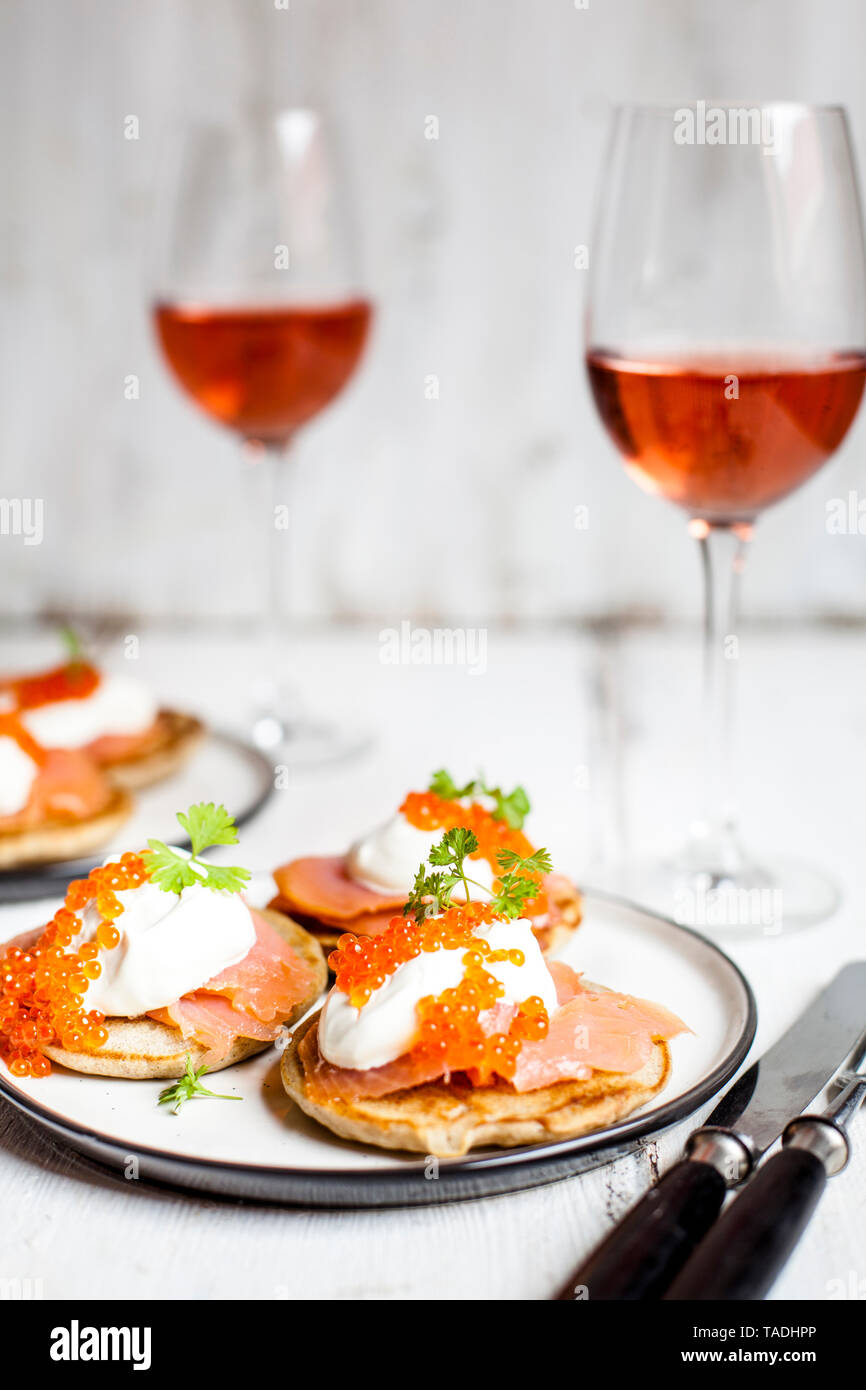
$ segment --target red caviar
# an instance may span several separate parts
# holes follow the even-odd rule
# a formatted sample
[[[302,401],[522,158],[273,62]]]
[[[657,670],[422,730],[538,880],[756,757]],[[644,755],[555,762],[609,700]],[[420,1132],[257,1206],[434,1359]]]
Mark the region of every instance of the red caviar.
[[[468,858],[486,860],[496,875],[500,872],[497,856],[501,850],[511,850],[523,858],[532,854],[535,848],[522,832],[512,828],[504,821],[497,818],[477,801],[465,806],[458,801],[446,799],[431,791],[409,793],[399,809],[412,826],[425,830],[447,830],[459,825],[472,831],[478,841],[478,849]],[[531,875],[539,886],[538,895],[526,904],[527,916],[538,916],[547,911],[548,903],[543,889],[540,875]]]
[[[39,768],[45,764],[47,756],[46,750],[28,733],[17,714],[13,712],[0,713],[0,737],[12,738]]]
[[[525,963],[523,951],[495,949],[485,938],[475,934],[477,927],[500,920],[487,904],[471,903],[450,908],[440,917],[419,921],[395,916],[384,933],[375,937],[359,937],[349,933],[343,934],[328,961],[336,976],[336,987],[346,994],[354,1007],[361,1008],[400,966],[427,951],[464,948],[464,977],[456,987],[420,999],[417,1008],[419,1031],[411,1055],[442,1062],[444,1072],[469,1071],[474,1084],[487,1084],[494,1072],[507,1079],[513,1076],[523,1041],[545,1038],[549,1025],[547,1010],[539,996],[531,996],[519,1005],[505,1032],[492,1032],[483,1026],[491,1021],[483,1017],[499,1003],[506,989],[487,967],[506,960],[519,967]]]
[[[81,661],[72,661],[37,675],[9,679],[0,683],[0,690],[10,693],[14,697],[17,707],[23,710],[36,708],[57,701],[69,699],[82,699],[91,695],[99,684],[101,678],[97,669],[88,663]]]
[[[100,976],[99,950],[115,948],[121,935],[113,923],[124,909],[116,893],[141,886],[148,876],[139,854],[124,853],[120,860],[92,870],[87,879],[72,881],[64,902],[32,947],[9,946],[0,962],[0,1054],[15,1076],[43,1077],[52,1069],[42,1049],[53,1043],[71,1051],[96,1050],[108,1041],[104,1015],[96,1010],[85,1011],[84,997],[91,981]],[[77,914],[93,902],[101,918],[94,942],[86,942],[68,951],[82,927]]]
[[[362,1007],[372,995],[399,966],[425,952],[476,944],[474,928],[480,924],[493,922],[496,918],[489,904],[472,903],[450,907],[442,916],[417,922],[414,918],[395,916],[385,931],[374,937],[362,936],[346,933],[339,938],[337,949],[329,955],[329,964],[336,976],[336,988],[347,994],[353,1007]]]

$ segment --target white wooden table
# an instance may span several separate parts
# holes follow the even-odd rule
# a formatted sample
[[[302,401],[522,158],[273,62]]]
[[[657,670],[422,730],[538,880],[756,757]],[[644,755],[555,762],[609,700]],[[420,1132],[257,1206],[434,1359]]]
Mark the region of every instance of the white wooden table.
[[[243,836],[246,863],[261,871],[298,852],[341,849],[356,832],[388,814],[407,788],[444,763],[462,776],[481,766],[499,781],[524,780],[536,805],[534,834],[551,847],[556,861],[588,883],[617,849],[663,847],[685,823],[692,752],[687,737],[698,672],[692,634],[649,632],[603,639],[561,632],[528,637],[490,632],[486,670],[382,665],[378,630],[304,637],[294,648],[299,683],[315,710],[366,722],[379,738],[373,752],[349,764],[294,778]],[[0,1104],[0,1209],[4,1214],[0,1279],[39,1279],[45,1297],[418,1299],[549,1298],[584,1254],[677,1154],[688,1124],[644,1145],[639,1153],[571,1180],[516,1195],[428,1209],[328,1213],[238,1205],[142,1188],[102,1175]],[[757,1047],[767,1046],[841,962],[864,954],[864,778],[866,759],[866,665],[860,633],[809,631],[745,633],[741,644],[744,682],[741,705],[744,826],[753,839],[816,859],[831,868],[847,889],[844,905],[832,923],[785,938],[747,940],[730,948],[752,981],[761,1011]],[[866,1297],[866,1120],[854,1126],[861,1148],[848,1170],[831,1183],[815,1219],[775,1290],[776,1298]],[[243,640],[206,641],[144,632],[138,670],[170,700],[202,709],[213,721],[238,728],[248,715],[247,677],[257,664]],[[32,904],[0,911],[1,936],[39,918]],[[4,643],[4,668],[36,659],[36,648],[11,636]]]

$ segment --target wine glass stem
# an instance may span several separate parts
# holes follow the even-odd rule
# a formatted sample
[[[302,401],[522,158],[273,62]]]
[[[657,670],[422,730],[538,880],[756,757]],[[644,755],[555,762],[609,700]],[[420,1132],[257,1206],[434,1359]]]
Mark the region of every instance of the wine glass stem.
[[[737,630],[740,584],[752,530],[748,524],[721,526],[693,520],[689,528],[699,541],[704,581],[704,627],[703,720],[704,756],[703,815],[694,830],[694,838],[702,843],[708,863],[714,863],[717,873],[736,873],[740,856],[736,835],[736,812],[733,791],[733,744],[736,676],[741,647]]]
[[[260,621],[263,679],[257,682],[258,708],[253,730],[254,741],[262,748],[274,748],[285,742],[289,734],[283,697],[285,688],[284,668],[286,628],[283,602],[284,580],[293,521],[289,496],[291,461],[291,444],[268,444],[264,446],[265,457],[261,457],[263,446],[255,446],[254,461],[267,470],[265,516],[268,533],[266,543],[266,591]]]
[[[278,684],[281,662],[283,634],[283,597],[289,535],[292,522],[289,488],[291,461],[291,443],[268,446],[268,462],[270,487],[267,592],[265,621],[270,673]]]

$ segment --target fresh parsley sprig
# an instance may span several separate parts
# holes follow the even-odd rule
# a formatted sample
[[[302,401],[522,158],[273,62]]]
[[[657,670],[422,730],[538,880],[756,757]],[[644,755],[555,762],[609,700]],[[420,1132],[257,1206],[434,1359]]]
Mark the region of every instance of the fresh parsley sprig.
[[[480,787],[479,779],[473,779],[462,787],[458,787],[450,773],[444,769],[439,769],[433,773],[427,789],[446,800],[457,800],[475,793]]]
[[[435,868],[448,871],[430,873],[424,863],[419,867],[410,896],[403,909],[403,916],[413,915],[417,921],[438,915],[450,906],[454,888],[462,883],[467,901],[471,898],[469,884],[489,894],[489,889],[468,875],[465,868],[465,859],[479,848],[475,833],[463,827],[454,827],[444,833],[442,840],[431,849],[427,862]],[[552,861],[547,849],[540,849],[525,858],[509,850],[498,851],[497,861],[502,871],[499,881],[499,891],[491,896],[491,906],[496,913],[513,918],[519,917],[526,902],[538,894],[538,885],[534,876],[552,871]]]
[[[474,832],[464,827],[457,826],[452,828],[445,833],[441,842],[432,848],[428,857],[428,862],[437,867],[450,868],[452,872],[447,876],[450,886],[449,891],[453,891],[453,887],[462,882],[468,901],[469,897],[469,883],[464,866],[465,858],[478,850],[478,841]]]
[[[238,843],[238,833],[234,819],[223,804],[201,802],[191,806],[186,813],[181,812],[177,814],[177,820],[190,838],[193,855],[197,856],[206,848],[218,845],[229,845]]]
[[[525,819],[531,808],[528,796],[524,788],[519,785],[510,793],[506,793],[499,787],[489,787],[482,778],[475,778],[461,787],[457,785],[449,772],[443,768],[433,773],[428,789],[446,800],[459,800],[465,797],[481,793],[492,797],[496,805],[492,813],[494,818],[504,822],[512,829],[522,829]]]
[[[494,910],[510,917],[519,917],[525,903],[537,895],[539,886],[534,876],[551,872],[553,867],[551,857],[547,849],[539,849],[529,856],[521,857],[513,851],[502,850],[497,853],[497,862],[503,872],[500,876],[500,891],[493,896],[492,905]]]
[[[418,870],[408,898],[402,909],[403,916],[413,916],[417,922],[427,917],[439,915],[449,903],[451,891],[459,880],[439,873],[429,873],[425,864],[421,864]]]
[[[216,1093],[206,1088],[201,1082],[201,1078],[207,1071],[207,1066],[203,1065],[197,1069],[193,1068],[191,1055],[187,1053],[184,1075],[172,1085],[163,1089],[159,1094],[158,1105],[172,1105],[172,1114],[178,1114],[183,1104],[192,1099],[200,1097],[207,1098],[217,1098],[241,1101],[242,1097]]]
[[[64,624],[60,626],[59,635],[66,654],[66,666],[71,674],[78,676],[88,663],[88,654],[86,644],[77,630],[69,624]]]
[[[506,794],[498,788],[492,789],[486,789],[496,802],[496,808],[493,813],[494,818],[504,821],[511,829],[518,830],[522,829],[525,819],[531,808],[528,796],[524,788],[518,784],[511,793]]]
[[[252,875],[244,868],[210,864],[199,857],[205,849],[218,845],[236,844],[238,839],[235,822],[224,806],[204,802],[190,806],[186,813],[177,812],[177,820],[190,839],[193,852],[188,857],[159,840],[148,839],[148,849],[142,856],[149,879],[164,891],[179,894],[184,888],[198,884],[215,891],[240,892]]]
[[[58,633],[70,662],[83,661],[86,656],[85,644],[79,632],[70,624],[62,624]]]
[[[467,902],[470,896],[469,883],[475,882],[467,876],[464,866],[465,858],[479,848],[475,833],[463,827],[453,827],[444,833],[442,840],[431,849],[427,862],[436,868],[449,871],[430,873],[425,863],[419,866],[410,896],[403,909],[404,916],[414,915],[417,920],[437,915],[450,905],[451,894],[458,884],[463,884]]]

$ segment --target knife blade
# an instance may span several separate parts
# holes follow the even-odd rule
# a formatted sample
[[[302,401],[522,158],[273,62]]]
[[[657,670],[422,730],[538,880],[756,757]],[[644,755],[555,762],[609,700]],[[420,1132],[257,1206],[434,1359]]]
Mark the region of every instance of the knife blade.
[[[580,1268],[557,1297],[561,1300],[592,1299],[645,1300],[661,1297],[696,1246],[717,1218],[727,1189],[743,1181],[788,1122],[822,1090],[854,1048],[866,1028],[866,961],[847,964],[761,1059],[753,1064],[727,1091],[703,1125],[688,1138],[683,1158],[643,1197]]]
[[[788,1121],[823,1089],[853,1049],[866,1027],[866,962],[856,962],[845,966],[764,1056],[747,1069],[721,1099],[701,1128],[733,1129],[748,1146],[753,1163],[778,1138]]]

